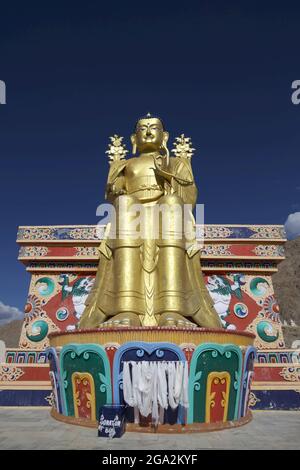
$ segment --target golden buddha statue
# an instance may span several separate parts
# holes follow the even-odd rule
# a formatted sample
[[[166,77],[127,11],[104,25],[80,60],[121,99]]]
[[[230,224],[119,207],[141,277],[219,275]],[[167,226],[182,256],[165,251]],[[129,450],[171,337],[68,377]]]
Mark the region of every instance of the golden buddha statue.
[[[138,120],[131,140],[133,147],[133,157],[126,160],[124,146],[118,136],[113,137],[109,153],[111,160],[106,192],[106,199],[112,203],[117,216],[115,225],[108,224],[104,238],[99,246],[100,258],[96,279],[79,324],[79,329],[118,326],[171,326],[221,328],[221,322],[203,280],[200,261],[200,249],[197,245],[195,235],[187,236],[183,228],[183,223],[176,214],[183,213],[185,205],[195,206],[197,195],[190,159],[192,152],[188,139],[182,135],[174,157],[170,157],[167,145],[169,135],[160,119],[149,115]],[[136,207],[143,207],[142,233],[135,231],[136,212],[131,210]],[[192,211],[188,210],[189,216],[193,223]]]

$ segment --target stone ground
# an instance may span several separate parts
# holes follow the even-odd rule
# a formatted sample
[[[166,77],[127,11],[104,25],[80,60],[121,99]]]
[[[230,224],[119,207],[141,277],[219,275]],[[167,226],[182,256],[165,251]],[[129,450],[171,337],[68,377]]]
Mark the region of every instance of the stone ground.
[[[191,450],[214,449],[300,449],[300,411],[261,411],[253,412],[253,422],[239,428],[207,433],[176,435],[125,433],[121,439],[115,439],[97,438],[97,430],[92,428],[85,428],[62,423],[57,421],[50,416],[49,409],[0,408],[0,450],[11,449],[17,450],[22,449],[59,449],[132,450],[139,449],[152,450]]]

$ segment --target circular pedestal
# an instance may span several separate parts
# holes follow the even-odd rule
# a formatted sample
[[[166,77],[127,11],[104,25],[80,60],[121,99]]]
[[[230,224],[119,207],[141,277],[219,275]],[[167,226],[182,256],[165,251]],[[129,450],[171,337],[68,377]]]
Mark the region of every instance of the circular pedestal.
[[[170,433],[211,431],[235,427],[245,424],[251,420],[248,404],[255,354],[253,345],[254,335],[244,332],[205,329],[201,328],[140,327],[106,328],[51,334],[48,355],[51,370],[50,375],[53,389],[54,405],[51,415],[64,422],[93,427],[97,426],[100,408],[106,404],[124,404],[123,393],[123,362],[128,361],[187,361],[189,366],[188,388],[189,408],[181,406],[173,410],[169,407],[163,414],[159,425],[154,427],[151,422],[151,415],[147,420],[131,407],[126,410],[126,431]]]

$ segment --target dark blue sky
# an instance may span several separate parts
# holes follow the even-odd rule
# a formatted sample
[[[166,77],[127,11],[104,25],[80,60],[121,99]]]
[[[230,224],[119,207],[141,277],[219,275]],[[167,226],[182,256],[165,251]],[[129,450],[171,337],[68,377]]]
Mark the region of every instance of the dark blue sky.
[[[191,137],[197,151],[193,161],[195,175],[199,190],[199,202],[205,203],[206,223],[283,224],[290,213],[300,211],[300,131],[300,107],[291,103],[291,83],[300,77],[299,47],[300,43],[300,8],[297,2],[221,2],[197,0],[177,5],[173,2],[45,2],[7,2],[1,5],[0,53],[0,79],[7,83],[7,104],[0,106],[1,204],[2,225],[0,301],[21,308],[25,302],[29,279],[23,266],[17,262],[16,234],[18,225],[92,224],[97,222],[95,208],[103,199],[108,166],[105,154],[109,136],[115,133],[123,134],[129,148],[129,136],[136,118],[148,111],[161,115],[171,135],[171,142],[182,132]]]

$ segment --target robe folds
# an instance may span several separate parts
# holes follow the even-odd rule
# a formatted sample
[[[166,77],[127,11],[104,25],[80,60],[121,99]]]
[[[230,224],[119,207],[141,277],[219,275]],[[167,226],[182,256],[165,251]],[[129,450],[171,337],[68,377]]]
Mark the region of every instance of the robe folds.
[[[193,230],[186,229],[194,224],[192,212],[197,196],[197,192],[190,163],[187,159],[171,157],[169,172],[157,169],[153,162],[153,167],[141,166],[142,156],[112,166],[108,180],[108,188],[118,188],[118,194],[122,190],[124,194],[111,196],[107,195],[113,204],[115,211],[115,217],[99,248],[100,257],[95,283],[86,301],[86,307],[79,324],[79,328],[97,328],[104,322],[118,315],[133,319],[133,326],[159,326],[161,316],[171,314],[187,318],[197,325],[209,328],[220,328],[221,324],[205,285],[200,262],[200,250]],[[136,218],[132,209],[138,205],[142,208],[142,221],[138,226],[138,234],[134,222]],[[143,171],[148,171],[147,175],[137,173]],[[135,164],[138,168],[135,174]]]

